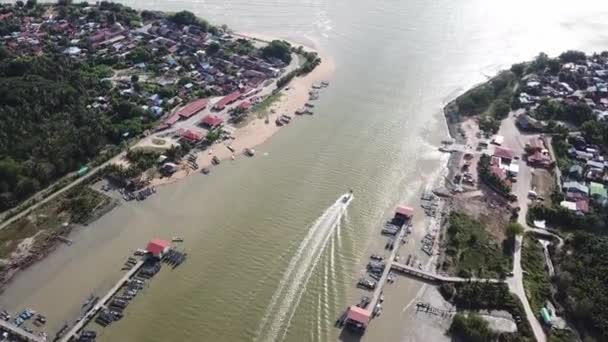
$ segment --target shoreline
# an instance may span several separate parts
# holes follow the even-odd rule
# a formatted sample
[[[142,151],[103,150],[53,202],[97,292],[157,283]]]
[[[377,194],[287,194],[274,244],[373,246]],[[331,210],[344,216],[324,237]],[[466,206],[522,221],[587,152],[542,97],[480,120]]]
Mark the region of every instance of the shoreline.
[[[309,73],[303,76],[296,77],[279,92],[283,95],[269,107],[268,111],[274,110],[275,113],[267,115],[269,122],[265,123],[266,118],[257,117],[257,113],[250,113],[254,118],[235,131],[233,140],[229,143],[219,142],[213,145],[208,150],[196,152],[198,168],[194,170],[186,167],[187,163],[184,159],[179,165],[180,169],[169,178],[155,178],[151,180],[150,186],[162,186],[177,183],[193,173],[200,173],[201,168],[212,166],[211,158],[216,155],[222,161],[245,156],[242,152],[245,148],[251,148],[259,146],[267,141],[282,128],[288,128],[288,125],[281,127],[275,125],[274,121],[277,116],[286,113],[293,116],[296,109],[303,107],[308,100],[308,93],[314,83],[332,79],[335,68],[333,60],[326,54],[307,46],[289,41],[294,46],[303,46],[306,51],[316,51],[322,59],[322,63]],[[32,266],[47,258],[57,250],[64,243],[54,240],[36,253],[33,258],[29,259],[25,266],[8,270],[5,277],[0,280],[0,293],[4,293],[7,288],[11,286],[15,277]],[[94,211],[85,225],[91,224],[115,209],[121,202],[112,201],[109,205]],[[60,235],[68,236],[80,230],[69,228],[62,229]],[[262,40],[259,35],[238,33],[237,35],[256,40]],[[232,153],[226,145],[230,145],[236,150]],[[120,159],[114,162],[119,164],[124,161]],[[37,209],[26,209],[31,211],[30,215]],[[301,115],[307,117],[311,115]]]
[[[221,141],[211,145],[207,150],[195,152],[198,168],[194,169],[188,166],[186,161],[182,161],[178,166],[178,170],[170,177],[156,178],[152,179],[150,185],[155,186],[161,186],[175,183],[194,173],[199,173],[202,168],[212,167],[212,159],[214,155],[222,161],[238,158],[244,156],[243,151],[247,148],[254,148],[268,141],[271,137],[282,129],[287,129],[289,125],[278,127],[274,122],[276,118],[283,114],[287,114],[295,118],[294,112],[308,101],[308,94],[313,84],[332,79],[335,69],[335,65],[332,59],[325,53],[303,45],[288,41],[293,46],[303,46],[305,50],[317,52],[321,60],[321,64],[304,76],[297,76],[286,85],[279,93],[281,97],[270,105],[264,118],[257,117],[258,113],[253,112],[248,114],[257,116],[242,127],[237,128],[233,135],[234,139],[225,142]],[[266,41],[259,36],[254,34],[235,33],[235,35],[255,40]],[[230,151],[227,146],[231,146],[235,151]],[[299,115],[305,117],[312,115]]]

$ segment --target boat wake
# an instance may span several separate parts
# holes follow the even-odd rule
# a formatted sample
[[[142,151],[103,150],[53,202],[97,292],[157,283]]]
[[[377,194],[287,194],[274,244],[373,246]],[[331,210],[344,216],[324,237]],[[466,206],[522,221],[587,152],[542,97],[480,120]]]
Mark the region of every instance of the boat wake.
[[[306,235],[298,247],[274,293],[257,330],[256,340],[263,341],[272,341],[283,340],[288,328],[306,288],[307,284],[329,241],[339,228],[342,219],[353,198],[352,194],[343,194],[325,212],[310,225]]]

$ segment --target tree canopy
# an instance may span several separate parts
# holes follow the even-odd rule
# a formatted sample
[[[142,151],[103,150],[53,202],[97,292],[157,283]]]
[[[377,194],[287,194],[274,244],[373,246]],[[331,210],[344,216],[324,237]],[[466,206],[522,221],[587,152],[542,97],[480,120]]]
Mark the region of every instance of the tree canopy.
[[[266,58],[275,58],[279,59],[285,63],[290,63],[292,58],[291,55],[291,46],[288,42],[279,40],[273,40],[266,46],[262,50],[262,55]]]

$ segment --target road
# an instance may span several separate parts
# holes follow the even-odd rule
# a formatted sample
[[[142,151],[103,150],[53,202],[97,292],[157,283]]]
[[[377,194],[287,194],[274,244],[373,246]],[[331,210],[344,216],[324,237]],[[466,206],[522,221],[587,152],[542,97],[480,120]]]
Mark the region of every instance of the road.
[[[531,327],[537,342],[546,342],[547,338],[542,326],[537,317],[533,311],[527,298],[523,282],[523,271],[521,265],[521,250],[523,242],[523,235],[518,235],[516,238],[513,260],[513,276],[507,278],[507,283],[511,292],[518,296],[523,305],[527,319]],[[525,231],[532,230],[528,227],[526,219],[528,208],[528,195],[532,178],[532,169],[525,162],[520,162],[520,168],[516,183],[512,186],[512,192],[517,196],[520,209],[518,217],[518,222],[523,226]],[[512,149],[516,156],[523,156],[525,145],[527,140],[538,135],[524,135],[520,133],[515,124],[515,117],[511,114],[507,119],[503,120],[499,132],[505,139],[504,146]]]
[[[3,320],[0,320],[0,327],[15,336],[19,336],[22,340],[32,342],[42,342],[46,340],[42,338],[43,337],[37,336],[27,332],[21,328],[11,323],[7,322]]]
[[[93,176],[96,172],[102,169],[108,165],[116,161],[121,159],[125,156],[126,152],[121,152],[121,153],[100,165],[92,169],[86,174],[73,181],[73,182],[58,190],[45,198],[39,202],[27,208],[3,222],[0,225],[0,230],[6,227],[17,220],[27,215],[37,208],[62,194],[70,189],[71,189]]]

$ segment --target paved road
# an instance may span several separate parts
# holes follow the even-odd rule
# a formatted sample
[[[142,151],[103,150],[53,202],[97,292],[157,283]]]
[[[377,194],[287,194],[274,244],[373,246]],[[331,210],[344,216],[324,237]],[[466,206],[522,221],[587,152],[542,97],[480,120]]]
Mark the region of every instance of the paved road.
[[[507,279],[507,283],[511,292],[518,296],[523,305],[527,319],[532,329],[537,342],[546,342],[547,338],[542,326],[531,308],[530,304],[526,295],[523,283],[523,271],[521,265],[521,250],[523,242],[523,236],[519,235],[516,239],[513,261],[513,276]],[[526,219],[528,208],[528,200],[527,198],[532,178],[532,169],[525,163],[520,161],[520,170],[517,181],[513,186],[512,191],[517,197],[520,210],[518,218],[518,222],[523,226],[526,231],[530,230],[527,224]],[[524,135],[520,133],[515,124],[515,117],[512,115],[503,121],[500,128],[499,134],[505,137],[504,146],[512,149],[517,156],[523,155],[526,141],[536,135]]]
[[[40,201],[8,219],[0,224],[0,229],[3,229],[9,225],[13,222],[30,213],[37,208],[62,194],[63,193],[88,179],[92,176],[98,171],[110,164],[124,157],[125,152],[121,152],[120,154],[107,161],[100,165],[92,169],[86,174],[73,181],[73,182],[58,190],[52,194]]]

